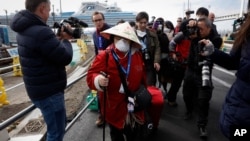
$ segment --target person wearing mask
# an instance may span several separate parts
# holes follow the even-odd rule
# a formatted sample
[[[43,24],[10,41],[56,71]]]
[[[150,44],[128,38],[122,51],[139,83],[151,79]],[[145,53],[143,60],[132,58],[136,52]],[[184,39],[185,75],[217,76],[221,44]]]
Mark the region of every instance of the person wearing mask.
[[[167,83],[168,83],[170,78],[169,77],[167,73],[168,71],[168,61],[169,47],[168,49],[169,41],[166,33],[164,33],[164,28],[165,30],[164,23],[164,19],[162,18],[157,18],[153,24],[153,28],[156,33],[158,38],[161,51],[161,60],[160,65],[161,67],[158,73],[159,86],[160,88],[162,84],[164,89],[166,93],[167,91]]]
[[[248,16],[236,35],[236,37],[232,48],[229,54],[222,51],[216,48],[214,52],[211,56],[212,61],[220,66],[230,70],[237,70],[236,75],[236,80],[232,85],[226,96],[220,116],[220,128],[223,134],[229,139],[234,140],[232,132],[234,134],[236,129],[249,129],[250,127],[250,97],[250,45],[249,47],[250,41],[250,16],[248,13]],[[234,139],[237,140],[242,140],[245,138],[242,137]]]
[[[59,32],[57,37],[50,27],[46,23],[50,14],[51,5],[50,0],[25,0],[25,9],[18,12],[13,18],[10,25],[11,29],[17,33],[16,39],[17,37],[18,50],[23,76],[25,87],[28,95],[34,105],[40,109],[47,127],[47,134],[46,141],[62,141],[65,133],[66,121],[66,114],[64,96],[64,90],[67,84],[67,76],[65,66],[71,62],[73,55],[72,44],[68,41],[73,37],[68,32],[64,32],[65,30],[72,31],[71,26],[63,26]]]
[[[163,23],[165,22],[154,24],[153,23],[152,29],[148,29],[147,26],[149,18],[148,14],[145,12],[139,12],[136,17],[136,27],[135,31],[140,42],[142,47],[140,50],[141,51],[145,66],[146,70],[146,78],[147,86],[150,87],[155,87],[157,78],[157,72],[159,72],[160,68],[161,54],[161,50],[160,45],[157,34],[154,29],[159,29],[163,30]],[[157,91],[159,92],[153,93],[151,93],[152,96],[151,105],[146,111],[151,119],[151,120],[153,124],[153,133],[157,133],[156,132],[158,128],[160,118],[163,108],[164,100],[161,92]]]
[[[149,17],[147,13],[145,12],[139,12],[136,17],[136,27],[135,31],[140,41],[142,46],[141,50],[143,54],[143,58],[145,63],[147,76],[147,85],[150,85],[155,86],[156,84],[156,72],[160,70],[160,58],[161,58],[159,41],[157,36],[155,32],[146,28],[148,23]]]
[[[191,42],[190,50],[187,62],[187,68],[185,74],[183,86],[183,96],[187,111],[185,119],[188,119],[192,117],[193,109],[194,111],[194,106],[197,106],[198,110],[198,119],[197,124],[201,138],[207,137],[207,131],[206,127],[208,122],[209,106],[209,102],[212,96],[213,87],[212,80],[212,70],[213,64],[209,55],[211,55],[213,51],[213,48],[219,48],[222,43],[222,39],[213,32],[212,27],[210,20],[206,16],[198,19],[195,25],[186,25],[190,28],[195,27],[199,28],[197,32],[189,35]],[[198,105],[196,105],[196,101]]]
[[[105,22],[105,18],[103,14],[103,13],[96,11],[92,14],[92,20],[96,28],[96,30],[93,34],[93,38],[95,50],[95,52],[96,56],[99,52],[99,51],[104,50],[113,42],[108,39],[105,38],[99,33],[105,30],[110,28],[110,26],[106,23]],[[100,116],[99,114],[98,118],[95,123],[98,127],[100,127],[102,126],[104,122],[100,111]],[[98,106],[99,110],[100,110],[100,105],[99,103]],[[99,102],[99,100],[98,99],[98,104]]]
[[[171,41],[173,39],[174,35],[174,27],[172,22],[170,21],[165,21],[164,26],[163,32],[168,36],[169,41]]]
[[[135,91],[142,85],[146,86],[145,69],[144,63],[140,53],[141,46],[133,28],[126,22],[117,25],[100,33],[104,37],[112,41],[112,44],[105,50],[99,52],[87,73],[87,83],[91,90],[92,89],[97,90],[100,97],[100,102],[102,110],[101,109],[102,115],[106,115],[104,120],[109,124],[110,130],[110,136],[112,141],[125,141],[124,134],[127,141],[133,141],[136,135],[128,133],[124,126],[126,121],[126,117],[129,111],[134,113],[137,120],[143,124],[144,120],[144,111],[138,111],[136,112],[130,109],[129,105],[131,101],[130,97],[126,94],[120,77],[120,73],[124,75],[127,82],[128,88],[131,91]],[[119,72],[118,67],[121,67],[123,71]]]

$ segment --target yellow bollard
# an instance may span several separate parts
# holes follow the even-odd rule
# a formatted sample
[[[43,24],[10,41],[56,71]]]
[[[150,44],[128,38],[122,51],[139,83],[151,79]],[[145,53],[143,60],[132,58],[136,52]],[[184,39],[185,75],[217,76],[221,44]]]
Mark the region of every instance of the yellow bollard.
[[[4,82],[0,76],[0,107],[2,107],[4,105],[9,105],[9,101],[7,99],[7,94],[4,87]]]
[[[17,76],[22,76],[21,67],[20,66],[19,57],[18,56],[14,56],[13,59],[13,70],[14,74],[12,75]]]
[[[81,39],[77,39],[77,44],[80,49],[81,59],[81,60],[85,60],[86,59],[86,55],[84,54],[88,53],[87,46],[85,42]]]

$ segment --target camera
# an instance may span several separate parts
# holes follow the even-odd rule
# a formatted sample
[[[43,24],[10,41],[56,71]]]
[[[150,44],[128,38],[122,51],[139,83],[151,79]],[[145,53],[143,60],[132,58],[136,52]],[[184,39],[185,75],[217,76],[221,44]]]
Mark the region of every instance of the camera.
[[[73,30],[69,30],[66,28],[64,28],[64,32],[65,32],[70,35],[74,37],[72,38],[78,39],[76,38],[81,38],[82,32],[83,32],[82,28],[84,27],[88,27],[88,24],[82,21],[77,18],[73,17],[69,17],[68,19],[63,19],[60,23],[56,22],[54,24],[52,28],[58,28],[57,33],[55,34],[60,35],[61,29],[62,27],[66,27],[66,24],[72,25],[70,26],[74,28]]]
[[[194,14],[194,11],[191,11],[189,10],[184,13],[187,15]]]
[[[199,63],[199,65],[202,65],[202,87],[204,87],[211,88],[212,86],[211,78],[210,77],[210,71],[209,66],[210,62],[208,60],[204,60],[204,61]]]
[[[199,42],[198,45],[198,52],[201,53],[204,51],[205,44],[203,42]]]
[[[187,26],[186,35],[188,36],[196,34],[198,34],[199,29],[197,28],[199,27],[195,26],[191,27]]]
[[[234,20],[233,27],[233,32],[236,32],[238,29],[239,31],[239,29],[241,26],[245,21],[248,15],[247,13],[245,14],[241,17],[237,18],[239,19]]]
[[[241,17],[240,17],[234,21],[236,22],[234,23],[241,25],[245,22],[246,19],[248,14],[247,13],[245,14]]]

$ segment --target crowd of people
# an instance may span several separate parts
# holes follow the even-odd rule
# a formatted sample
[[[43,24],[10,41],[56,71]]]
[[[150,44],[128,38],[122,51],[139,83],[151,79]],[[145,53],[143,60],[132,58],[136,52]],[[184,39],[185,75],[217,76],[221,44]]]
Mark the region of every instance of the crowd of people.
[[[88,71],[86,80],[89,88],[98,91],[99,113],[96,125],[103,128],[107,122],[110,129],[110,136],[112,141],[134,141],[143,136],[147,139],[147,137],[157,132],[160,118],[164,103],[173,108],[177,107],[178,103],[176,102],[177,94],[183,83],[182,93],[184,102],[186,107],[186,113],[184,119],[189,120],[193,115],[194,109],[197,108],[198,117],[197,126],[199,130],[199,135],[202,139],[207,137],[207,129],[209,110],[209,105],[214,88],[211,77],[214,63],[229,69],[239,70],[236,74],[237,78],[227,95],[221,114],[220,123],[221,130],[226,137],[231,139],[232,127],[250,127],[249,121],[250,117],[249,111],[250,107],[249,102],[250,81],[249,42],[250,18],[248,17],[236,35],[236,39],[230,54],[226,54],[220,50],[222,43],[222,39],[218,33],[214,21],[215,14],[202,7],[196,10],[196,19],[189,18],[193,11],[187,11],[185,18],[177,18],[176,27],[171,21],[165,20],[161,17],[157,18],[150,22],[148,13],[144,11],[138,13],[134,21],[125,21],[122,19],[117,21],[117,25],[111,27],[105,20],[104,14],[97,11],[93,13],[92,20],[97,30],[93,34],[93,38],[96,56]],[[66,123],[66,116],[64,100],[64,90],[67,83],[65,67],[71,62],[73,54],[71,43],[68,41],[74,37],[63,29],[72,30],[69,25],[61,28],[60,34],[55,35],[50,28],[46,25],[49,15],[51,5],[49,0],[26,0],[25,4],[26,10],[21,11],[16,14],[11,22],[11,27],[17,34],[18,51],[20,58],[25,86],[28,94],[31,100],[42,112],[47,128],[47,141],[62,141],[64,135]],[[150,93],[151,105],[136,110],[140,99],[135,99],[137,90],[143,88],[143,95],[146,91]],[[171,85],[168,90],[167,84]],[[146,126],[147,131],[143,130]]]

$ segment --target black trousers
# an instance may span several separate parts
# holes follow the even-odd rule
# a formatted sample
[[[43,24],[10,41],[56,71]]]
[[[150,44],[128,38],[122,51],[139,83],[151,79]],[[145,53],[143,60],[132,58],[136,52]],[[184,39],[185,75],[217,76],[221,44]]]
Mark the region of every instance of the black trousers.
[[[155,86],[156,84],[156,82],[157,78],[156,80],[157,73],[154,67],[154,63],[150,61],[146,62],[148,61],[145,61],[146,69],[146,77],[147,81],[146,79],[147,85],[151,86]]]
[[[125,137],[126,139],[126,141],[149,141],[153,140],[149,138],[152,133],[152,130],[148,130],[148,124],[145,124],[141,125],[137,123],[135,123],[135,126],[132,130],[131,127],[128,125],[123,128],[125,129],[119,129],[109,124],[110,130],[111,141],[125,141]]]
[[[187,69],[185,74],[183,88],[183,98],[186,106],[187,112],[192,113],[195,105],[196,106],[197,106],[199,118],[198,121],[198,126],[206,126],[208,121],[209,106],[209,102],[212,96],[213,86],[211,87],[202,87],[202,78],[201,74],[195,72],[189,69]]]
[[[178,68],[178,70],[174,72],[177,74],[174,74],[170,89],[169,90],[167,93],[167,98],[169,102],[175,102],[176,100],[177,94],[181,86],[183,78],[184,78],[185,70],[186,70],[185,67],[181,67],[183,68]]]
[[[109,124],[110,130],[111,141],[125,141],[125,137],[126,137],[126,141],[135,141],[137,136],[137,133],[139,132],[131,132],[133,131],[125,128],[126,129],[119,129],[115,127],[114,126]]]
[[[125,141],[123,134],[123,130],[122,129],[118,129],[115,127],[109,124],[110,130],[111,141]]]

